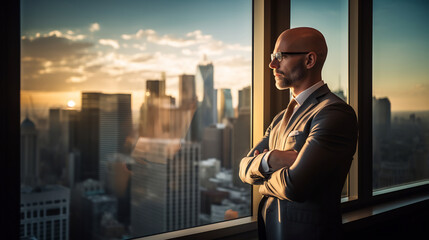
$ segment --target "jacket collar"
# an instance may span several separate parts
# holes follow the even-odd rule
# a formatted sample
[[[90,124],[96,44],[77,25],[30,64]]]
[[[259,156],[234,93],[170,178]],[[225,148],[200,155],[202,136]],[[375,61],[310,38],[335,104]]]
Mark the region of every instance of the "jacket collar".
[[[320,97],[325,95],[331,91],[329,89],[326,83],[312,93],[304,102],[295,113],[294,113],[287,126],[286,136],[288,136],[289,132],[294,128],[296,124],[303,115],[307,112],[315,105],[320,102],[318,100]]]

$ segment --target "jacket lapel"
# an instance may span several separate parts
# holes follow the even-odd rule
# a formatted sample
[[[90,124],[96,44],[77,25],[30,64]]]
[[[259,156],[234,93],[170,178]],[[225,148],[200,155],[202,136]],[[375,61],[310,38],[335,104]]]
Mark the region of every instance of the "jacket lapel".
[[[292,117],[287,125],[285,138],[288,138],[286,137],[290,135],[288,134],[294,129],[296,125],[303,116],[309,111],[317,104],[319,103],[318,98],[330,92],[329,87],[328,89],[327,84],[325,84],[311,94],[299,108]]]

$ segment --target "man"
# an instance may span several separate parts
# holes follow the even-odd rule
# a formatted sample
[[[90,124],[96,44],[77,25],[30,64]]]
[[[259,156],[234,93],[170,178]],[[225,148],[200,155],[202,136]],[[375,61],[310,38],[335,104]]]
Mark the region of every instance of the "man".
[[[333,94],[322,80],[321,75],[322,68],[327,55],[327,47],[323,35],[314,28],[293,28],[285,31],[278,37],[269,66],[273,71],[276,82],[276,86],[279,90],[290,89],[293,97],[287,108],[276,116],[261,141],[240,163],[240,177],[242,181],[254,185],[259,185],[259,191],[263,196],[259,206],[258,217],[259,235],[261,239],[341,239],[341,222],[340,201],[342,189],[356,149],[357,135],[357,120],[354,110],[342,100]]]

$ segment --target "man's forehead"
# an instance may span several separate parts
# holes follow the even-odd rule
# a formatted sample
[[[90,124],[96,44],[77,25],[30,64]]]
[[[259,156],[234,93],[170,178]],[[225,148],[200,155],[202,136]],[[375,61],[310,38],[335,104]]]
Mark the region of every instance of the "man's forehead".
[[[293,42],[294,40],[290,36],[281,34],[283,35],[280,35],[276,42],[275,46],[275,50],[280,51],[289,51],[293,50]]]

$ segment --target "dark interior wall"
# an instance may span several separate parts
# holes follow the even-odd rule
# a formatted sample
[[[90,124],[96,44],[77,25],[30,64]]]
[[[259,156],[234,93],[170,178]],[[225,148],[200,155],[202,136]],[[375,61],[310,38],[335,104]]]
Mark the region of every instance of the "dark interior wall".
[[[20,122],[19,118],[20,104],[19,92],[20,86],[20,28],[19,5],[20,1],[7,1],[2,3],[2,7],[0,7],[0,55],[2,60],[0,66],[0,164],[1,214],[0,213],[1,239],[17,239],[19,236],[19,196],[20,174],[19,168],[20,158],[19,152],[20,136]]]

